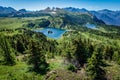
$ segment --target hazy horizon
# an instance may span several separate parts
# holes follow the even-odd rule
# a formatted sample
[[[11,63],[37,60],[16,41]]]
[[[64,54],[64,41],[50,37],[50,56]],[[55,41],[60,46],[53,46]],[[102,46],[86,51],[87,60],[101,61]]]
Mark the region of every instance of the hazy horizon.
[[[90,10],[98,10],[107,9],[116,11],[120,10],[119,7],[120,7],[119,3],[120,5],[120,1],[118,0],[113,0],[109,1],[105,0],[104,1],[98,0],[59,0],[61,1],[53,0],[30,0],[32,1],[26,0],[0,0],[0,6],[7,7],[12,7],[16,9],[16,10],[23,9],[34,11],[39,10],[45,9],[47,7],[52,7],[50,8],[55,7],[63,8],[68,7],[83,8]]]

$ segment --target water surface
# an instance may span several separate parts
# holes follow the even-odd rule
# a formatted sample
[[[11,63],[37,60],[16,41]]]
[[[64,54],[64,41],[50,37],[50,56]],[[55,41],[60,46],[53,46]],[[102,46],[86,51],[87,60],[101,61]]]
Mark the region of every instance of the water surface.
[[[96,27],[96,25],[94,24],[87,23],[85,26],[88,28],[95,29]]]
[[[57,39],[61,37],[66,31],[66,30],[54,28],[48,27],[46,28],[44,28],[40,30],[35,30],[36,32],[40,32],[44,34],[45,35],[50,38]]]

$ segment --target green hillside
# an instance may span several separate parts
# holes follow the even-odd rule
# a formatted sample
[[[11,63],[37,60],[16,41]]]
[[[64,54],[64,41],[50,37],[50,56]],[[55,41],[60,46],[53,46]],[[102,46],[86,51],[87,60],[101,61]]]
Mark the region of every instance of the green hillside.
[[[93,16],[88,13],[80,13],[68,12],[59,10],[54,13],[53,15],[50,11],[48,16],[31,17],[19,17],[9,18],[0,18],[0,80],[119,80],[120,78],[120,28],[117,26],[106,25],[103,21],[99,20],[94,16]],[[69,31],[65,32],[62,37],[58,39],[54,39],[46,37],[43,33],[35,32],[33,30],[49,27],[61,28]],[[96,25],[95,29],[88,28],[84,25],[88,23]]]

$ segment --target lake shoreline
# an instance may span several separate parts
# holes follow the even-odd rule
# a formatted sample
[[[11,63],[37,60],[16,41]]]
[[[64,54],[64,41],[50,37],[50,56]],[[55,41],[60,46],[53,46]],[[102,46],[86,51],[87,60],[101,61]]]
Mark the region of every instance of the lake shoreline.
[[[61,29],[52,27],[44,27],[46,28],[34,29],[35,32],[40,32],[44,34],[45,35],[50,38],[57,39],[61,38],[64,33],[70,30]]]

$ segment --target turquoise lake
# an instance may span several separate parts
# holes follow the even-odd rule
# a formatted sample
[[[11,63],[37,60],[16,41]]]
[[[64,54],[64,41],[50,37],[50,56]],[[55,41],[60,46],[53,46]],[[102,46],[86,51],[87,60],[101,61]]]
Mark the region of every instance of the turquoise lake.
[[[40,32],[44,34],[45,35],[50,38],[57,39],[61,37],[66,31],[66,30],[54,28],[48,27],[40,30],[35,30],[36,32]]]
[[[96,25],[87,23],[85,26],[88,28],[95,29],[96,27]]]

